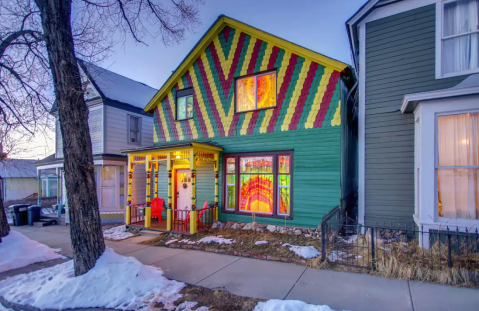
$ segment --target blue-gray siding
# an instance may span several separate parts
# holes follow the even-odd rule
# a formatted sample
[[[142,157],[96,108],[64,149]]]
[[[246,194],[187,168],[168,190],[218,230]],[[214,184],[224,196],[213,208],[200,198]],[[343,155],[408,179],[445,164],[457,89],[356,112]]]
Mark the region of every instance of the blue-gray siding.
[[[367,224],[396,222],[411,222],[414,211],[414,118],[412,114],[401,114],[400,109],[403,97],[406,94],[449,88],[464,80],[466,76],[435,80],[435,4],[413,10],[371,22],[366,24],[366,82],[365,165],[365,220]]]

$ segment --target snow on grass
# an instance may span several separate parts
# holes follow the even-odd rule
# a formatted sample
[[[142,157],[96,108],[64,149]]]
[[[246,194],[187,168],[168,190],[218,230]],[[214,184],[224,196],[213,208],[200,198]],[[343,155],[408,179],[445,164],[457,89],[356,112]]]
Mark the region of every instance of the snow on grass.
[[[330,262],[333,262],[345,260],[360,259],[361,257],[360,255],[356,255],[352,253],[349,253],[337,250],[333,250],[329,256],[327,257]]]
[[[226,244],[230,245],[231,244],[235,243],[235,240],[231,239],[226,239],[219,235],[220,236],[211,236],[205,237],[197,241],[198,245],[200,243],[207,243],[207,244],[211,243]]]
[[[296,300],[278,300],[272,299],[274,300],[269,300],[265,302],[259,302],[256,306],[253,311],[335,311],[326,305],[316,305],[308,304],[304,302]]]
[[[259,245],[268,244],[268,241],[257,241],[256,240],[255,245]]]
[[[53,250],[47,246],[32,240],[20,233],[15,231],[10,231],[8,235],[2,239],[2,243],[0,243],[0,272],[2,272],[26,266],[31,264],[55,259],[66,258],[63,256],[58,254]]]
[[[166,242],[165,241],[165,245],[169,245],[170,244],[178,241],[178,239],[172,239],[170,240]]]
[[[321,254],[320,253],[315,247],[311,246],[304,246],[292,245],[288,243],[282,245],[285,246],[289,247],[290,251],[292,251],[297,254],[297,255],[306,259],[314,258],[319,256]]]
[[[184,243],[192,245],[197,244],[197,242],[189,240],[190,239],[184,239],[177,242],[180,243]]]
[[[343,237],[342,236],[341,241],[345,243],[350,244],[356,243],[356,242],[358,238],[358,236],[356,235],[352,235],[348,237]]]
[[[13,309],[7,308],[0,303],[0,311],[15,311]]]
[[[159,302],[169,306],[181,296],[180,292],[186,284],[169,280],[163,277],[163,271],[157,267],[143,265],[135,258],[118,255],[108,247],[103,254],[97,261],[95,267],[85,274],[74,278],[74,270],[73,261],[69,261],[62,264],[29,273],[15,276],[0,282],[0,295],[7,300],[23,305],[29,305],[41,309],[100,308],[112,308],[124,310],[134,310],[147,307]]]
[[[126,231],[126,225],[120,225],[122,226],[111,227],[113,228],[103,230],[103,234],[104,238],[112,240],[122,240],[133,236],[135,235],[131,233]]]

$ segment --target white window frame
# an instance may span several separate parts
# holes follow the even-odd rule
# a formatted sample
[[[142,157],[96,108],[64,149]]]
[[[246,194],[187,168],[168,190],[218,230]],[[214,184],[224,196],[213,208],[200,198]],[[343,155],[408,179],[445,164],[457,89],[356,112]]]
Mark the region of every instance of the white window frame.
[[[414,167],[420,167],[420,171],[415,171],[415,181],[419,182],[414,186],[416,194],[420,188],[420,193],[415,201],[415,208],[418,212],[414,214],[414,220],[419,227],[424,226],[424,230],[450,227],[458,227],[460,231],[473,227],[475,228],[479,226],[479,220],[475,219],[454,219],[438,216],[438,191],[437,187],[438,147],[437,141],[438,133],[438,127],[437,122],[439,116],[479,112],[479,108],[477,104],[479,96],[467,96],[467,97],[444,99],[421,102],[414,111],[415,120],[421,119],[419,123],[414,124],[420,128],[414,132],[420,134],[419,138],[415,140],[415,144],[420,144],[420,148],[415,147],[415,163]]]
[[[479,67],[475,69],[471,69],[463,71],[444,74],[442,72],[442,44],[443,40],[464,36],[475,33],[479,33],[479,30],[463,34],[445,37],[444,39],[443,34],[444,5],[447,3],[457,2],[460,0],[438,0],[436,3],[436,62],[436,79],[448,78],[453,77],[471,74],[479,72]]]
[[[127,117],[127,125],[128,123],[127,132],[127,141],[129,145],[141,145],[142,139],[142,118],[136,115],[128,114]],[[138,142],[132,142],[131,139],[131,118],[137,118],[138,120]]]

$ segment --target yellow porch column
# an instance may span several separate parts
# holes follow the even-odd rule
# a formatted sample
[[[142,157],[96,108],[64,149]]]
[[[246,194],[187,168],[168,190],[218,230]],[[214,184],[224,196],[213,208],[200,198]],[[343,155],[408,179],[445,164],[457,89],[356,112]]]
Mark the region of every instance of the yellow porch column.
[[[154,198],[157,198],[158,196],[158,175],[160,163],[159,162],[155,162],[153,168],[154,166]]]
[[[191,186],[192,184],[191,197],[191,202],[190,223],[190,233],[193,234],[197,233],[196,207],[196,160],[194,152],[194,148],[190,149],[190,160],[189,158],[192,181]]]
[[[169,151],[167,154],[167,161],[168,181],[168,185],[167,189],[168,195],[168,199],[167,220],[167,231],[171,231],[172,229],[173,218],[172,207],[172,180],[171,159],[171,154]]]
[[[214,218],[215,220],[219,220],[219,208],[218,204],[219,198],[219,172],[218,174],[219,166],[219,154],[214,154],[214,158],[215,180],[215,203],[214,201],[215,209],[215,213]]]
[[[150,158],[148,154],[145,158],[145,168],[147,172],[146,193],[146,197],[145,218],[145,227],[147,228],[151,227],[151,208],[150,197],[151,187],[150,183],[151,179],[151,163],[149,162]]]
[[[133,171],[133,167],[131,161],[131,156],[128,156],[128,178],[127,197],[126,215],[125,224],[127,225],[131,224],[131,201],[132,187]]]

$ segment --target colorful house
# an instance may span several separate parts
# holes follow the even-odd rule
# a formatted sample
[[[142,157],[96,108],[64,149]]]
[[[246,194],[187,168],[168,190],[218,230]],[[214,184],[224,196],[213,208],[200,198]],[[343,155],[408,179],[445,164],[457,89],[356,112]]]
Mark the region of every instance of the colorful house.
[[[225,16],[220,16],[173,73],[145,108],[145,112],[154,113],[154,146],[127,150],[129,170],[127,224],[169,230],[194,232],[213,219],[248,223],[255,219],[257,223],[307,227],[317,227],[326,213],[339,204],[351,205],[355,196],[355,136],[351,89],[356,80],[348,65],[305,48]],[[152,220],[160,211],[151,203],[156,196],[164,201],[161,221]],[[140,193],[136,189],[144,189],[144,180],[135,179],[137,171],[147,171],[146,194]]]

